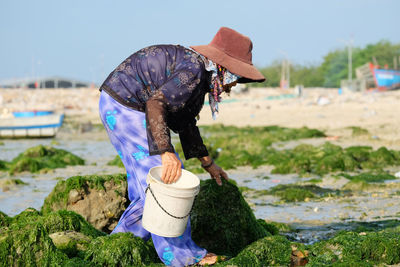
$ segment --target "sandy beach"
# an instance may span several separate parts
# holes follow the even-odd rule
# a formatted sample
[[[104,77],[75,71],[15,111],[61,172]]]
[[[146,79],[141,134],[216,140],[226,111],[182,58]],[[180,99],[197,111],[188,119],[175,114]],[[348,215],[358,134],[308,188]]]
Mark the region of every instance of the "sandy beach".
[[[400,149],[400,107],[399,103],[400,97],[400,91],[376,92],[344,92],[340,95],[337,89],[305,88],[301,96],[296,96],[293,90],[282,90],[274,88],[250,88],[247,92],[224,95],[217,120],[213,121],[207,101],[200,114],[198,125],[208,125],[220,123],[225,125],[244,126],[253,126],[276,125],[287,127],[301,127],[305,126],[325,131],[330,136],[338,136],[342,142],[360,142],[374,147],[383,145],[395,149]],[[67,120],[77,123],[84,123],[101,124],[98,114],[98,105],[99,91],[95,88],[90,89],[59,89],[55,90],[47,89],[34,90],[22,89],[2,89],[0,95],[0,116],[7,116],[11,111],[31,109],[37,110],[50,109],[65,113]],[[352,131],[346,127],[358,126],[369,131],[368,135],[346,141],[346,137],[351,136]]]

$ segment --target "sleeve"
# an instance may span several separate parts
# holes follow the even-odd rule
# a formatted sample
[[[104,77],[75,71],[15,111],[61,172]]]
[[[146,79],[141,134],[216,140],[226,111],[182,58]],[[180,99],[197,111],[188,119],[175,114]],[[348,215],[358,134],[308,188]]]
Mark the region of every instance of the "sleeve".
[[[192,158],[198,158],[202,157],[207,156],[209,155],[206,147],[204,144],[198,128],[196,125],[196,121],[194,118],[192,122],[191,122],[179,132],[179,136],[184,154],[186,160]]]
[[[168,80],[162,85],[158,89],[155,94],[148,99],[146,103],[146,126],[149,148],[149,154],[152,155],[161,154],[166,151],[171,152],[175,152],[171,143],[170,131],[167,125],[167,113],[175,113],[184,107],[187,101],[190,97],[193,91],[200,82],[199,74],[189,70],[185,70],[183,71],[179,71],[170,76]]]

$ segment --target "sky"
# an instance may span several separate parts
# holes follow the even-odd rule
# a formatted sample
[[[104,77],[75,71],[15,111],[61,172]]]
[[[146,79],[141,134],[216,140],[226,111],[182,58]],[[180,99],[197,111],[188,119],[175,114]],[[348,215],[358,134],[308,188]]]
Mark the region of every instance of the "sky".
[[[249,36],[253,43],[253,63],[258,67],[266,66],[277,60],[287,58],[294,64],[320,64],[324,56],[331,51],[344,48],[351,38],[355,47],[360,47],[383,40],[387,40],[393,43],[400,43],[399,11],[400,7],[400,0],[250,0],[244,1],[234,0],[228,1],[206,0],[199,1],[169,0],[112,0],[0,0],[0,81],[16,78],[59,76],[100,84],[117,65],[134,52],[144,47],[155,44],[179,44],[184,46],[208,44],[221,26],[230,27],[243,34]]]

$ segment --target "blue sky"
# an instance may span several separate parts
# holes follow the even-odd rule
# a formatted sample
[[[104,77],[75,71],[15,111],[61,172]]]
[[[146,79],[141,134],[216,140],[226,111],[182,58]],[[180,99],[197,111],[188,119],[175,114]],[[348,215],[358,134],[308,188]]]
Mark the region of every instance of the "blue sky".
[[[328,52],[345,46],[342,40],[348,40],[353,37],[355,46],[361,47],[385,39],[395,43],[400,43],[400,31],[399,22],[400,0],[291,0],[227,1],[205,0],[201,1],[165,0],[141,1],[129,0],[0,0],[0,80],[36,76],[63,76],[91,82],[101,83],[106,77],[121,61],[140,48],[154,44],[180,44],[185,46],[209,43],[221,25],[230,27],[250,37],[254,43],[253,62],[259,67],[268,65],[275,60],[283,58],[285,54],[293,63],[308,64],[318,64]]]

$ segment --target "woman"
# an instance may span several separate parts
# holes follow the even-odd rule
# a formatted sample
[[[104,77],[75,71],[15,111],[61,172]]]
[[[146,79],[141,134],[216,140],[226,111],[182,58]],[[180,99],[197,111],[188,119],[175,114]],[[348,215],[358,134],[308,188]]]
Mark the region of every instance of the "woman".
[[[127,170],[128,194],[131,203],[122,216],[112,233],[129,232],[146,240],[151,236],[160,259],[167,265],[182,266],[196,263],[202,265],[215,263],[217,256],[197,246],[191,238],[190,219],[183,235],[175,238],[162,237],[148,232],[142,227],[141,222],[145,197],[146,175],[151,167],[162,165],[162,180],[166,183],[173,183],[180,177],[182,165],[171,143],[170,129],[178,133],[186,159],[197,157],[203,167],[220,186],[221,178],[228,179],[227,174],[211,159],[203,142],[196,124],[196,118],[203,105],[205,96],[208,92],[211,109],[214,117],[218,111],[218,103],[222,92],[229,92],[231,87],[237,83],[261,82],[266,79],[252,64],[252,44],[249,38],[229,28],[221,27],[209,45],[194,46],[190,49],[177,45],[155,45],[140,50],[126,59],[110,74],[101,87],[100,108],[100,116],[111,140]]]

